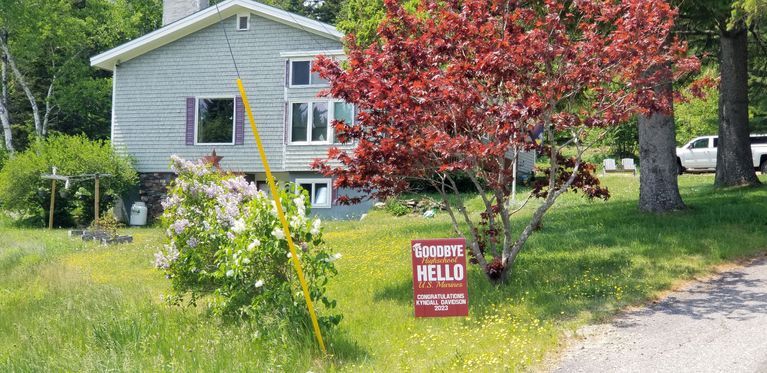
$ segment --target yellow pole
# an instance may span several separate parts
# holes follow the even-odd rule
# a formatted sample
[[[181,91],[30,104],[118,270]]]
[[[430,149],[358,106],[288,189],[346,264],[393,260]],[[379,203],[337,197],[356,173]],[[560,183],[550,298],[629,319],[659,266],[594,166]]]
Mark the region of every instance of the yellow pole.
[[[249,121],[253,135],[258,147],[259,152],[265,171],[270,190],[275,202],[278,216],[281,222],[284,234],[287,240],[289,249],[291,254],[291,258],[300,282],[318,343],[323,353],[327,353],[321,333],[312,300],[311,300],[309,291],[290,232],[289,226],[282,207],[276,183],[270,169],[261,139],[255,123],[254,117],[241,79],[237,78],[237,83]]]
[[[52,179],[51,199],[50,202],[49,223],[49,229],[52,229],[53,227],[54,210],[55,206],[56,183],[56,179]]]

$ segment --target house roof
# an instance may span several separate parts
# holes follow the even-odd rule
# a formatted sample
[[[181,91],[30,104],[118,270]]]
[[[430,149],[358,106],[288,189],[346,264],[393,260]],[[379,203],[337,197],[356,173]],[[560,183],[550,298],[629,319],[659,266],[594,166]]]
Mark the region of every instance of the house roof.
[[[112,71],[115,65],[124,62],[179,39],[218,22],[223,18],[227,18],[244,11],[309,32],[334,40],[340,40],[344,35],[335,28],[330,25],[250,0],[228,0],[218,4],[218,12],[216,6],[212,6],[169,24],[157,30],[102,53],[91,58],[91,65],[107,70]]]

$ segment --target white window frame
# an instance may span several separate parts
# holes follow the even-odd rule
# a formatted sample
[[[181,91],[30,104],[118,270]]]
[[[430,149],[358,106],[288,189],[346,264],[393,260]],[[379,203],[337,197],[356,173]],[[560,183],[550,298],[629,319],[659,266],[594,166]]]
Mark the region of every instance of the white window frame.
[[[312,208],[320,208],[320,209],[332,207],[333,191],[332,178],[297,178],[294,182],[297,191],[297,187],[300,187],[301,184],[312,184],[312,190],[308,190],[310,200]],[[328,199],[327,203],[323,204],[315,204],[313,200],[314,198],[314,189],[317,184],[326,184],[328,187]]]
[[[236,105],[236,98],[233,96],[200,96],[195,98],[195,114],[194,137],[194,145],[235,145],[236,131],[237,112]],[[232,141],[227,143],[206,143],[198,142],[199,126],[199,101],[202,99],[231,99],[233,104],[232,132]]]
[[[286,124],[288,127],[288,144],[293,145],[321,145],[344,144],[350,144],[346,143],[334,142],[335,135],[335,131],[332,125],[335,115],[335,103],[345,101],[339,100],[292,100],[288,102],[288,116]],[[311,125],[313,120],[313,105],[316,103],[326,103],[328,107],[328,135],[326,141],[311,141],[312,131]],[[307,141],[292,141],[292,131],[293,109],[293,104],[309,104],[307,119]],[[352,120],[356,123],[357,105],[351,104],[353,108],[353,113]]]
[[[323,100],[296,100],[294,101],[289,101],[288,116],[288,120],[286,124],[288,127],[288,134],[289,144],[294,145],[328,145],[332,144],[332,137],[334,134],[331,124],[332,106],[329,101]],[[328,121],[327,125],[328,127],[326,141],[312,141],[313,105],[316,103],[326,103],[328,106]],[[307,116],[307,137],[306,141],[292,141],[293,104],[309,104]]]
[[[321,84],[316,84],[312,83],[312,68],[314,61],[315,57],[302,57],[298,58],[291,58],[288,60],[289,66],[289,71],[288,88],[300,88],[323,87],[329,87],[329,82]],[[307,60],[309,63],[309,76],[310,80],[309,84],[305,85],[294,85],[292,82],[294,74],[293,67],[293,62],[306,62]]]
[[[241,14],[237,14],[235,19],[236,21],[236,28],[235,26],[236,31],[246,31],[250,30],[250,13],[239,13]],[[247,27],[243,29],[244,28],[240,28],[240,20],[243,16],[247,18]]]

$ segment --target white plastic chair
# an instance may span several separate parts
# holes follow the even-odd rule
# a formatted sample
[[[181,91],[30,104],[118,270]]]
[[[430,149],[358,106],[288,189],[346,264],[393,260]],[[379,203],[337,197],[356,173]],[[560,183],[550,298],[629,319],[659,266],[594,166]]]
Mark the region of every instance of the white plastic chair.
[[[624,158],[621,160],[622,164],[623,170],[628,172],[629,171],[633,172],[634,175],[636,175],[636,166],[633,158]]]
[[[603,160],[603,174],[609,172],[616,172],[617,168],[615,159],[610,159],[608,158]]]

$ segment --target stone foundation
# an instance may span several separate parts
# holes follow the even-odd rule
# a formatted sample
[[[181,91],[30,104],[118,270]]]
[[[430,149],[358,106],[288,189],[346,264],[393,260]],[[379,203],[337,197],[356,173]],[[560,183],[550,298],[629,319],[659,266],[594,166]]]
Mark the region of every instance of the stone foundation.
[[[148,212],[148,217],[151,219],[156,219],[162,214],[163,210],[161,203],[167,196],[167,189],[171,182],[175,176],[173,173],[139,173],[139,196],[140,200],[147,204]]]

